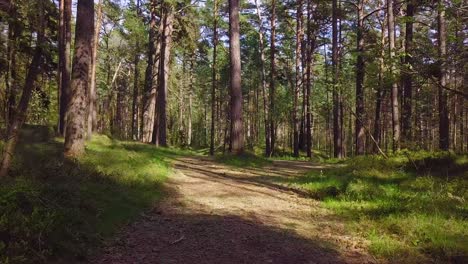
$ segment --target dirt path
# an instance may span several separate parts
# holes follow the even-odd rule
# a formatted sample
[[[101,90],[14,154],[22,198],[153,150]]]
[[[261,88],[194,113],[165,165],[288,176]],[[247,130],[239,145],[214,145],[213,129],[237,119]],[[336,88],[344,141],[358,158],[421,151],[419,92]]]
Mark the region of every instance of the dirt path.
[[[375,262],[363,249],[364,241],[347,235],[340,221],[317,203],[276,183],[283,178],[297,176],[311,169],[323,169],[323,167],[306,162],[278,161],[265,168],[259,169],[236,169],[216,163],[206,158],[191,158],[180,158],[175,164],[176,172],[168,183],[168,193],[166,199],[150,212],[124,230],[103,252],[93,263],[275,263],[370,263]]]

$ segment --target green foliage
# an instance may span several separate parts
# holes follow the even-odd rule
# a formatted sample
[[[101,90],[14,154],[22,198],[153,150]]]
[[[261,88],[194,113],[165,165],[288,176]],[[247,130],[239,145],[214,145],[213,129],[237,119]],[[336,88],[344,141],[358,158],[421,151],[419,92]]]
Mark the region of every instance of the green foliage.
[[[291,185],[308,191],[313,198],[323,200],[325,206],[344,218],[355,231],[366,234],[371,243],[370,248],[371,252],[394,261],[401,261],[406,263],[425,262],[429,258],[444,262],[449,261],[458,256],[466,256],[468,252],[468,224],[466,220],[468,216],[468,156],[462,156],[444,152],[437,153],[419,152],[403,152],[388,159],[377,156],[367,156],[357,157],[346,161],[345,165],[319,171],[312,171],[304,177],[299,177],[291,181]]]
[[[29,129],[22,133],[32,136],[19,147],[12,174],[16,177],[0,184],[0,262],[5,263],[44,263],[53,258],[71,262],[84,259],[100,241],[137,216],[146,208],[150,207],[160,196],[161,185],[170,172],[169,161],[180,153],[171,149],[157,149],[150,145],[112,140],[105,136],[96,136],[87,145],[86,156],[76,161],[67,161],[62,158],[62,145],[57,139],[44,142],[42,133]]]

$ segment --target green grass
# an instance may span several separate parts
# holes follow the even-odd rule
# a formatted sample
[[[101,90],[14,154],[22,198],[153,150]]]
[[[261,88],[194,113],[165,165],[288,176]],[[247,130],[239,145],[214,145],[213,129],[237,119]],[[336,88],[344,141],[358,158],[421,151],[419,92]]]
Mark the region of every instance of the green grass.
[[[36,136],[35,130],[26,129],[22,137],[25,141],[19,145],[11,174],[14,178],[2,181],[0,185],[0,256],[0,263],[44,263],[55,259],[73,261],[85,259],[102,240],[136,217],[143,211],[153,205],[161,196],[161,186],[171,171],[170,166],[171,159],[185,153],[174,149],[155,148],[151,145],[113,140],[105,136],[96,136],[87,144],[86,155],[75,161],[63,160],[61,153],[63,145],[59,139],[43,140],[48,137]]]
[[[461,258],[466,260],[468,253],[468,157],[448,153],[406,152],[386,159],[376,156],[366,156],[354,158],[345,162],[345,166],[311,172],[304,177],[295,178],[288,183],[292,186],[306,190],[312,197],[323,201],[323,205],[341,216],[354,232],[366,235],[370,242],[370,251],[376,255],[398,262],[409,263],[425,262],[430,259],[439,262],[450,262]]]

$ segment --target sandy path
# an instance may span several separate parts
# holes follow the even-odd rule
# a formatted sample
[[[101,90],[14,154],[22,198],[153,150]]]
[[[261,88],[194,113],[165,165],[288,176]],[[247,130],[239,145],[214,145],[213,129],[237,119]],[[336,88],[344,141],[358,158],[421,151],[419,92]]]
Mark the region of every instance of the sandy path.
[[[305,198],[300,193],[294,192],[275,183],[282,178],[296,176],[312,169],[322,169],[323,167],[306,162],[278,161],[267,167],[260,169],[236,169],[214,162],[206,158],[193,157],[178,159],[175,164],[176,172],[168,183],[168,191],[167,198],[151,211],[122,231],[118,238],[107,246],[93,263],[280,263],[371,263],[375,261],[362,250],[365,241],[347,235],[339,219],[320,207],[317,201]]]

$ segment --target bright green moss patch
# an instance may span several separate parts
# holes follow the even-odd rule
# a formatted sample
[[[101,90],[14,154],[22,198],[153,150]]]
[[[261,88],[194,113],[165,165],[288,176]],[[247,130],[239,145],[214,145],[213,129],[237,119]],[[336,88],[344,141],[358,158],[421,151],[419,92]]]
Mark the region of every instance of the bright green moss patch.
[[[87,144],[86,155],[74,162],[62,159],[62,144],[57,140],[44,141],[43,138],[20,144],[11,175],[15,178],[0,183],[0,259],[1,263],[41,263],[56,258],[66,258],[73,262],[85,258],[94,247],[105,237],[113,233],[119,228],[139,215],[142,211],[151,206],[161,197],[161,185],[171,171],[169,161],[182,153],[172,149],[158,149],[151,145],[113,140],[105,136],[96,136]]]
[[[347,221],[349,227],[356,232],[365,234],[371,243],[369,249],[373,254],[398,262],[410,263],[423,262],[432,259],[441,262],[449,262],[468,254],[468,159],[466,155],[462,156],[446,153],[415,152],[417,153],[405,153],[385,159],[378,156],[364,156],[351,159],[345,162],[345,166],[322,170],[312,171],[305,176],[292,179],[289,185],[308,191],[313,198],[324,200],[323,205],[335,212]]]

